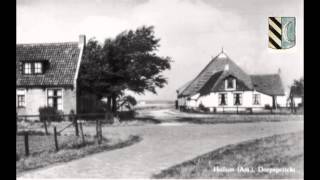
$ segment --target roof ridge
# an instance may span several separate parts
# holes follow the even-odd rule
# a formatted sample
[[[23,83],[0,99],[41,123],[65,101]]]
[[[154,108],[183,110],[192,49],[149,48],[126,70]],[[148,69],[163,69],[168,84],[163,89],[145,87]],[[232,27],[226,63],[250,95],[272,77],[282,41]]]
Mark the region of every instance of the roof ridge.
[[[208,68],[210,64],[214,62],[220,54],[220,53],[213,58],[211,60],[201,71],[194,79],[190,81],[190,82],[184,89],[181,93],[182,94],[183,94],[185,90],[189,88],[198,77]]]
[[[244,77],[244,80],[243,80],[248,87],[249,88],[253,87],[252,86],[251,77],[245,72],[224,52],[221,52],[218,54],[213,58],[211,60],[202,70],[192,81],[183,91],[182,94],[186,94],[184,93],[190,91],[189,88],[193,86],[194,82],[196,82],[208,68],[209,67],[211,67],[214,62],[221,60],[225,61],[225,63],[220,64],[228,64],[234,67],[239,70],[240,75]],[[226,76],[224,75],[229,73],[224,71],[226,70],[220,70],[224,72],[222,74],[217,80],[217,82],[220,82],[222,78],[222,76]],[[212,69],[217,71],[212,73],[212,75],[218,72],[219,68],[217,69]],[[214,84],[213,87],[216,87],[217,85],[218,84]],[[223,56],[223,57],[221,56],[222,54]]]

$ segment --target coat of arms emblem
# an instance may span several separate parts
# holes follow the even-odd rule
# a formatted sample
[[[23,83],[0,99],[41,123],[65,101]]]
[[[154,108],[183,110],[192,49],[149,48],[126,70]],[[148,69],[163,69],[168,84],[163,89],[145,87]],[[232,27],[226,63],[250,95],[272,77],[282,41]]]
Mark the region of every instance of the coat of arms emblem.
[[[268,18],[269,26],[269,42],[268,47],[274,49],[288,49],[294,47],[296,43],[295,30],[295,17],[270,17]]]

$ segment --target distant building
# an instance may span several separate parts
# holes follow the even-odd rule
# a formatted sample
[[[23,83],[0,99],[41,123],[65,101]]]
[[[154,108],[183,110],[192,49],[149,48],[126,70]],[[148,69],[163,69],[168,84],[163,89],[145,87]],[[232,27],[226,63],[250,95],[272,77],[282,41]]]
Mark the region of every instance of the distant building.
[[[209,111],[233,111],[237,109],[240,111],[250,108],[254,111],[263,109],[266,107],[276,108],[278,103],[278,99],[285,102],[285,95],[279,72],[274,74],[262,74],[250,75],[246,73],[239,67],[223,52],[222,52],[211,60],[207,66],[192,80],[188,82],[180,88],[177,91],[178,106],[191,109],[197,108],[201,104],[211,110]]]
[[[85,35],[79,35],[79,42],[51,43],[19,44],[16,45],[16,109],[18,115],[39,115],[38,108],[44,106],[50,106],[55,108],[63,113],[68,113],[72,110],[77,111],[77,81],[80,64],[81,63],[83,50],[85,46]]]

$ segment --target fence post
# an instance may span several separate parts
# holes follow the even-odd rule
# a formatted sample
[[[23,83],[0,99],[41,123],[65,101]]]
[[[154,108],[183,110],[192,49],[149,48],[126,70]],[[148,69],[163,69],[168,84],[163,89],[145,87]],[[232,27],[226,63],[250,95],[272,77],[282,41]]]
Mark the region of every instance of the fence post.
[[[102,133],[101,124],[101,120],[98,120],[99,128],[99,144],[101,144],[102,138]]]
[[[101,144],[102,136],[101,121],[100,120],[96,120],[96,129],[97,133],[96,134],[98,142],[98,144]]]
[[[58,142],[57,138],[57,134],[56,127],[54,127],[54,138],[56,151],[59,151]]]
[[[80,124],[80,128],[82,139],[82,143],[85,144],[85,140],[83,130],[82,122],[80,122],[79,126]]]
[[[49,134],[47,128],[47,123],[46,122],[48,117],[49,116],[45,117],[43,121],[45,130],[45,134],[48,135]]]
[[[16,133],[17,135],[18,123],[18,116],[16,111]]]
[[[76,136],[79,136],[79,131],[78,126],[77,115],[74,115],[72,112],[72,116],[74,123],[75,128],[75,132]]]
[[[28,137],[28,133],[27,131],[24,135],[24,139],[25,149],[25,155],[28,156],[29,156],[29,144]]]

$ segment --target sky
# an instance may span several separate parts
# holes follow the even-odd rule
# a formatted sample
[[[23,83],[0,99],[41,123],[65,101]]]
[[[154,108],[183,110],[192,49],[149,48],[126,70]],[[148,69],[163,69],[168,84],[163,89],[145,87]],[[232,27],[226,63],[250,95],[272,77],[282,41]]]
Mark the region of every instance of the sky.
[[[294,79],[302,77],[304,72],[303,45],[303,0],[179,0],[48,0],[44,1],[38,0],[17,0],[17,43],[32,43],[55,42],[77,41],[80,34],[85,34],[87,39],[94,38],[102,42],[107,38],[113,38],[118,34],[129,29],[135,29],[144,25],[155,27],[155,36],[161,39],[159,49],[156,53],[161,56],[170,56],[173,60],[171,69],[163,73],[168,79],[168,83],[163,89],[157,89],[157,94],[147,93],[143,95],[136,96],[138,100],[174,100],[176,96],[176,89],[197,76],[213,57],[220,53],[222,48],[225,53],[248,74],[262,74],[277,73],[279,68],[281,69],[281,77],[286,90]],[[296,17],[296,46],[286,50],[274,50],[268,48],[268,20],[269,16],[283,16]]]

